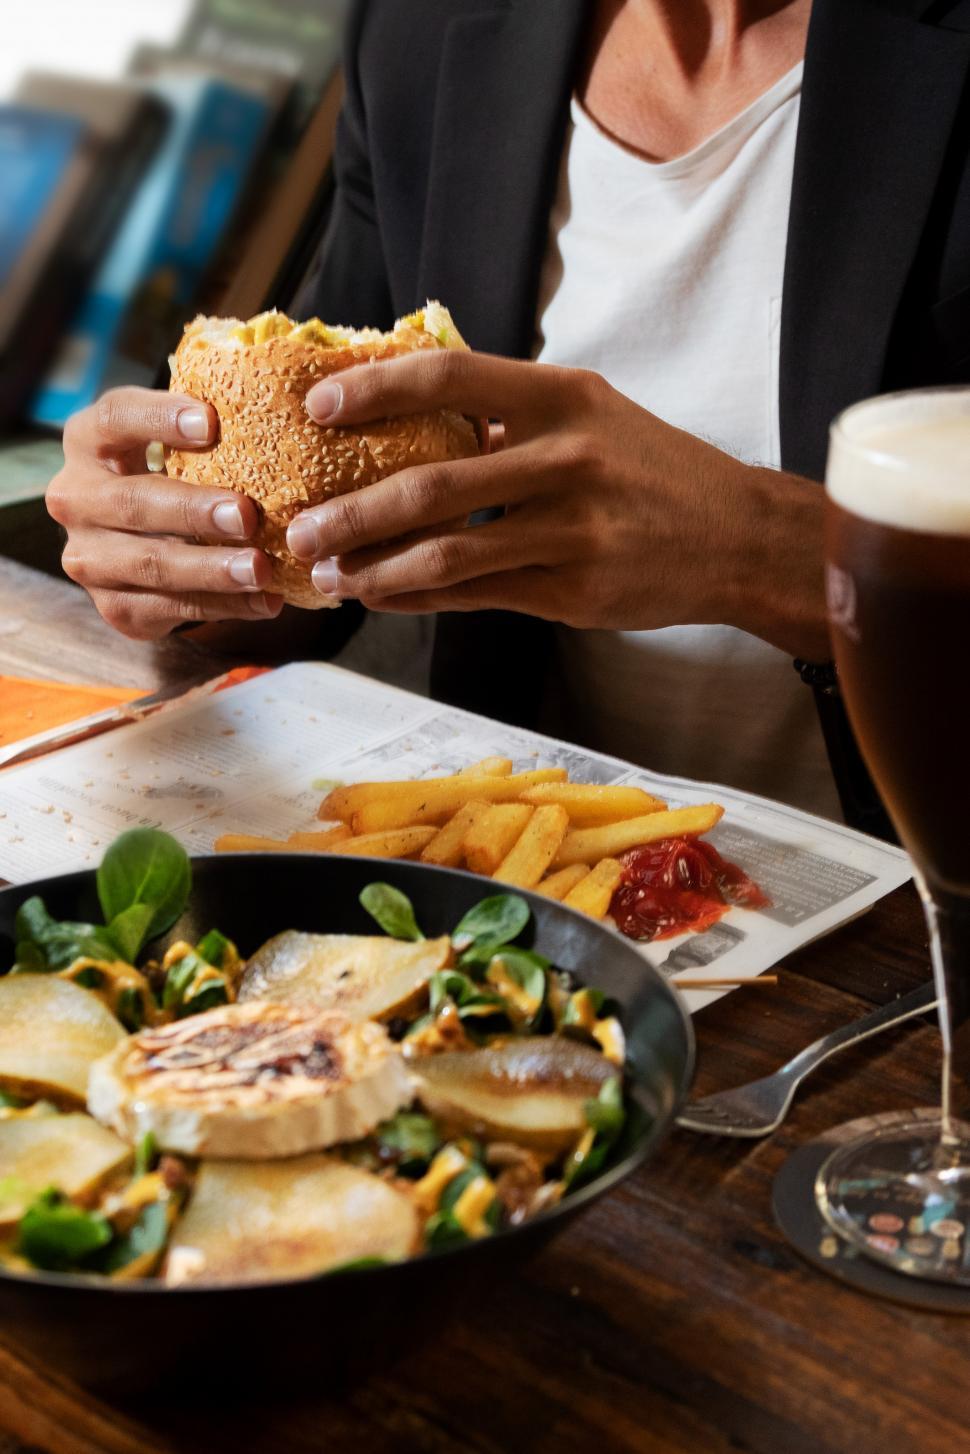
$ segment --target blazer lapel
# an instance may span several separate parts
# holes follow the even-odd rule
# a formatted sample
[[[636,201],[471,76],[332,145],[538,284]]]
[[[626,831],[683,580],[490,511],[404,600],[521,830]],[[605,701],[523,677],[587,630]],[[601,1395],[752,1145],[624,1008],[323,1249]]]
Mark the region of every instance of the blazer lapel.
[[[891,13],[872,0],[815,0],[807,47],[788,236],[781,333],[780,406],[783,466],[821,479],[829,422],[848,403],[879,391],[890,332],[926,220],[968,74],[970,36],[921,24],[913,15],[926,6],[909,3],[910,14]]]
[[[453,300],[459,325],[473,347],[525,357],[531,352],[538,281],[568,115],[568,103],[586,8],[586,0],[511,0],[502,7],[453,19],[445,37],[434,123],[430,178],[418,275],[418,296]]]

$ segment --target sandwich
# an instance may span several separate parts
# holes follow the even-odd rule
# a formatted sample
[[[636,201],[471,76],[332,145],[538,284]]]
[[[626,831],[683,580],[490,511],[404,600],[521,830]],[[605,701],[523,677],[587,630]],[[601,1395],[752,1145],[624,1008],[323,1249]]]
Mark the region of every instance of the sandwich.
[[[171,389],[212,404],[219,418],[218,438],[210,449],[168,452],[165,466],[170,476],[199,485],[235,489],[258,502],[261,522],[254,543],[267,552],[273,564],[272,590],[294,605],[312,609],[336,604],[314,589],[310,576],[312,562],[298,560],[286,548],[286,529],[295,515],[334,496],[365,487],[407,466],[471,457],[479,453],[475,428],[464,416],[446,409],[344,427],[318,425],[306,412],[305,397],[312,385],[342,369],[419,350],[466,347],[449,314],[439,303],[429,302],[424,309],[398,320],[391,332],[327,326],[315,318],[300,324],[274,310],[245,321],[233,318],[199,317],[189,324],[171,360]]]

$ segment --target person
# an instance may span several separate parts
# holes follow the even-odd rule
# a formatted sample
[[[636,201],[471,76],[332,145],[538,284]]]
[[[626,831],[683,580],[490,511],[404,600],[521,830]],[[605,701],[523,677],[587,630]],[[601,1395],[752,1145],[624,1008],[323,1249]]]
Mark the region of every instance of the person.
[[[308,394],[312,417],[344,424],[443,404],[494,421],[494,450],[480,459],[412,470],[308,512],[290,527],[291,549],[313,560],[319,589],[377,612],[439,612],[431,683],[434,694],[511,721],[551,721],[564,734],[668,772],[719,780],[834,814],[878,830],[884,825],[824,665],[829,656],[822,579],[822,479],[829,421],[852,400],[890,388],[963,381],[970,375],[970,189],[965,97],[970,58],[970,4],[961,0],[559,0],[368,0],[353,9],[346,53],[347,94],[336,143],[336,200],[315,268],[292,311],[383,326],[431,296],[446,302],[475,351],[404,358],[349,372]],[[251,502],[144,475],[146,441],[205,445],[216,422],[196,401],[121,389],[70,423],[48,506],[69,532],[64,564],[110,622],[133,635],[160,636],[183,620],[276,615],[262,557],[244,544],[255,523]],[[811,696],[791,668],[792,657],[811,664],[836,779],[827,766]],[[491,512],[471,530],[453,521]]]

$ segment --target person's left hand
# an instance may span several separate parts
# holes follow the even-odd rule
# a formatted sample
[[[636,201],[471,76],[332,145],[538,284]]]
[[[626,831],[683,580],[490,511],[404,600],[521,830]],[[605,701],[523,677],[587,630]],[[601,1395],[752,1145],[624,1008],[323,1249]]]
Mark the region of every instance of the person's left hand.
[[[799,552],[806,556],[806,599],[795,605],[796,615],[822,620],[820,540],[785,498],[769,523],[766,505],[772,492],[810,492],[813,513],[821,520],[821,490],[805,481],[749,466],[656,418],[589,372],[450,350],[413,354],[349,369],[315,386],[307,396],[307,409],[319,423],[346,425],[444,407],[475,417],[499,417],[505,430],[502,449],[477,458],[405,469],[365,489],[335,498],[300,515],[289,527],[288,546],[299,557],[316,559],[313,582],[324,594],[359,598],[369,609],[412,612],[510,609],[581,627],[645,629],[681,623],[727,622],[777,638],[765,626],[765,574],[772,548],[786,547],[784,596],[791,602]],[[505,506],[503,517],[469,529],[462,524],[473,512]],[[778,529],[795,537],[780,543]]]

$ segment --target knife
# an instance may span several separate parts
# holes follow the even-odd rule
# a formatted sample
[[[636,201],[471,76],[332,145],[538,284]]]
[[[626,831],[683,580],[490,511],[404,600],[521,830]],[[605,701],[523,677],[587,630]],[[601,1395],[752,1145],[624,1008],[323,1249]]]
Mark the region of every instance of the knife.
[[[0,769],[22,764],[59,749],[101,734],[118,726],[138,721],[167,705],[173,707],[186,698],[212,691],[224,680],[223,674],[212,679],[205,673],[198,673],[161,688],[150,695],[106,708],[82,718],[0,748]]]

